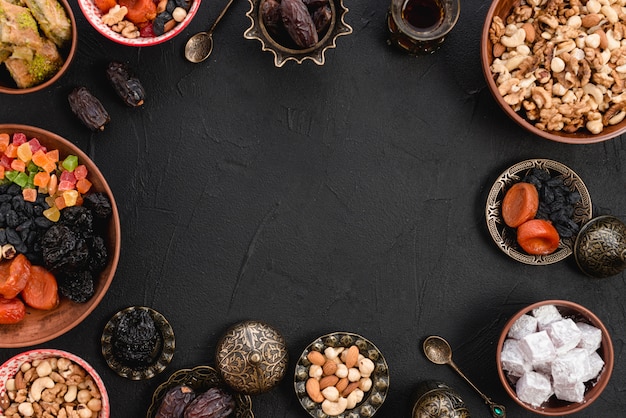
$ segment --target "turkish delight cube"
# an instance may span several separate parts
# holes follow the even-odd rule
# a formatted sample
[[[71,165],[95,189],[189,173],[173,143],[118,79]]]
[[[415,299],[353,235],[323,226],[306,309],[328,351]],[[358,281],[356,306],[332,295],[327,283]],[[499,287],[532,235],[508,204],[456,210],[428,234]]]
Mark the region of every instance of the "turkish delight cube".
[[[582,333],[576,324],[572,319],[568,318],[552,322],[547,325],[545,329],[552,341],[555,347],[557,355],[564,353],[576,347],[580,341]]]
[[[519,348],[519,341],[514,339],[508,339],[504,341],[501,353],[501,357],[502,369],[506,371],[513,376],[521,376],[527,372],[532,370],[532,365],[525,360],[523,355]]]
[[[554,385],[554,393],[557,398],[564,401],[571,402],[581,403],[584,399],[585,390],[585,386],[583,382],[577,382],[570,385]]]
[[[532,371],[523,375],[518,381],[516,387],[516,394],[520,400],[533,406],[538,407],[543,403],[548,400],[553,393],[553,389],[549,378],[542,374]]]
[[[588,354],[585,349],[580,348],[576,348],[557,357],[552,363],[552,376],[554,384],[563,386],[572,385],[577,382],[582,382],[584,377],[589,373],[590,366]]]
[[[553,343],[545,330],[524,336],[520,341],[519,347],[526,360],[534,366],[543,363],[550,362],[556,358],[556,351]]]
[[[583,376],[582,381],[585,382],[594,379],[599,375],[603,368],[605,364],[603,360],[597,352],[594,352],[589,355],[588,361],[589,359],[589,367],[586,374]]]
[[[527,314],[523,315],[514,322],[509,331],[508,336],[509,338],[520,339],[532,333],[537,332],[537,326],[538,322],[536,318],[530,315]]]
[[[545,329],[546,326],[552,322],[564,319],[558,310],[555,305],[545,305],[533,309],[533,316],[537,319],[538,323],[538,329],[541,330]]]
[[[584,348],[590,353],[594,352],[599,349],[602,341],[602,331],[598,328],[592,325],[582,322],[575,323],[581,332],[581,339],[578,345],[578,347]]]

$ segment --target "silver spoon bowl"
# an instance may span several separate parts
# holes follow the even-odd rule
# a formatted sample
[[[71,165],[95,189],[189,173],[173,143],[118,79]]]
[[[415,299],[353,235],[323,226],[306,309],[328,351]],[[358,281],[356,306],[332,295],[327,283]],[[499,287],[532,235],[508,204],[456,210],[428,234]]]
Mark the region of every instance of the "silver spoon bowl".
[[[461,371],[452,360],[452,350],[450,345],[444,338],[437,336],[430,336],[423,342],[423,350],[427,358],[432,362],[440,365],[447,364],[463,378],[483,399],[490,409],[492,417],[497,418],[505,418],[506,414],[505,407],[495,403],[478,389]]]
[[[199,63],[207,59],[213,51],[213,40],[212,35],[217,25],[224,16],[234,1],[235,0],[229,0],[214,22],[210,29],[206,32],[200,32],[190,37],[185,46],[184,55],[187,60],[193,63]]]

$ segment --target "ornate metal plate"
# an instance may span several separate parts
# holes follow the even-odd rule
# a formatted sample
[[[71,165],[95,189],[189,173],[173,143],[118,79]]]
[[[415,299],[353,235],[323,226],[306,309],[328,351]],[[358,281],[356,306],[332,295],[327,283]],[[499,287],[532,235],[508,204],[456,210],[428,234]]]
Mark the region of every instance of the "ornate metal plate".
[[[306,393],[306,382],[309,377],[308,370],[311,364],[307,357],[308,353],[313,350],[323,352],[326,347],[348,347],[355,344],[359,349],[360,353],[374,362],[375,368],[370,377],[372,381],[372,387],[361,402],[354,408],[337,415],[338,418],[352,418],[371,417],[379,410],[386,398],[389,388],[389,370],[386,362],[381,352],[372,342],[357,334],[346,332],[335,332],[320,337],[307,346],[299,358],[295,367],[295,374],[294,381],[295,391],[301,405],[313,418],[327,418],[328,416],[322,411],[321,404],[313,401]]]
[[[162,401],[169,389],[173,388],[180,385],[185,385],[191,387],[196,392],[201,393],[213,387],[219,387],[230,391],[220,378],[217,370],[209,366],[198,366],[191,369],[181,369],[172,374],[168,380],[157,387],[152,397],[152,402],[147,411],[146,418],[154,418]],[[238,394],[233,394],[235,398],[236,407],[234,414],[234,418],[254,418],[251,399],[248,395]]]
[[[133,380],[143,380],[152,378],[165,369],[170,362],[174,354],[175,348],[175,340],[173,329],[163,315],[151,308],[138,306],[131,306],[116,313],[108,322],[105,326],[101,339],[102,353],[109,367],[121,376]],[[112,340],[115,330],[122,316],[134,310],[142,310],[147,311],[156,325],[162,337],[162,350],[159,358],[153,363],[146,367],[140,368],[132,368],[123,364],[114,356]]]
[[[351,34],[353,30],[344,20],[346,14],[348,10],[343,4],[343,0],[330,0],[330,4],[332,13],[332,19],[330,25],[325,34],[316,45],[310,48],[302,49],[294,49],[283,46],[276,42],[268,32],[259,13],[260,7],[263,0],[249,0],[251,8],[247,14],[251,21],[251,25],[244,33],[244,38],[261,41],[262,51],[269,51],[273,53],[274,57],[274,63],[276,67],[281,67],[288,61],[292,60],[300,64],[306,60],[311,60],[318,65],[323,65],[325,62],[325,55],[326,50],[336,47],[336,41],[339,36]]]
[[[581,197],[580,201],[575,205],[572,219],[580,228],[592,218],[592,207],[590,195],[584,183],[576,173],[566,166],[556,161],[545,159],[530,159],[515,164],[502,173],[491,188],[486,202],[486,222],[491,236],[500,249],[512,258],[523,263],[533,265],[546,265],[558,262],[572,254],[576,236],[568,238],[562,238],[558,249],[552,254],[542,256],[526,254],[517,243],[515,230],[505,225],[500,214],[502,200],[507,190],[512,184],[520,181],[531,168],[539,168],[548,170],[553,177],[561,177],[565,185],[572,190],[577,190]]]

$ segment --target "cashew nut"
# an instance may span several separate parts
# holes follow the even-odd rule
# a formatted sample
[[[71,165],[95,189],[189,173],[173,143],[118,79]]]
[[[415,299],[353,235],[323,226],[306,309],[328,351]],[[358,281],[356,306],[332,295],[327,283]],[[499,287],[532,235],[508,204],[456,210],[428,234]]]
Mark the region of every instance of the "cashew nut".
[[[518,46],[523,44],[526,38],[526,30],[520,28],[514,32],[511,36],[503,35],[500,41],[503,45],[509,48],[514,48]]]
[[[70,385],[65,395],[64,396],[64,400],[69,403],[74,402],[75,399],[76,401],[77,391],[77,386],[75,385]]]
[[[325,355],[327,359],[333,359],[338,357],[342,352],[345,348],[343,347],[336,347],[338,348],[332,347],[327,347],[324,351],[324,355]]]
[[[32,400],[36,402],[40,400],[43,390],[47,388],[50,389],[54,387],[55,383],[50,377],[46,376],[42,377],[36,379],[33,383],[30,390],[29,395]]]
[[[346,398],[340,397],[336,402],[325,400],[322,404],[322,408],[323,412],[330,416],[334,416],[339,415],[345,411],[347,407],[348,402]]]
[[[347,396],[347,405],[346,409],[351,409],[355,407],[362,400],[364,396],[364,392],[361,389],[357,389],[353,391]]]

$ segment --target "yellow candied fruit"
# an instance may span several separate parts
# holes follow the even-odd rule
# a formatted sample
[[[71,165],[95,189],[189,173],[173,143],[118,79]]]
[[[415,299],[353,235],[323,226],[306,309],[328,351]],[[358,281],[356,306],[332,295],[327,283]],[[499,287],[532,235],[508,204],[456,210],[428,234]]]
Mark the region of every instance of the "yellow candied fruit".
[[[32,160],[32,155],[33,155],[29,144],[27,143],[22,143],[17,149],[17,156],[22,162],[27,163]]]
[[[75,206],[79,195],[78,191],[74,190],[68,190],[63,192],[63,198],[65,202],[66,207],[69,206]]]
[[[43,211],[43,215],[48,219],[53,222],[57,222],[60,218],[60,212],[56,206],[53,206]]]

